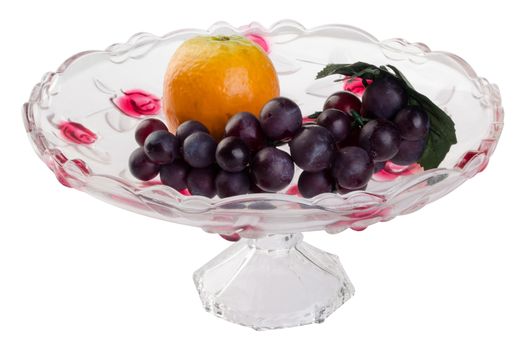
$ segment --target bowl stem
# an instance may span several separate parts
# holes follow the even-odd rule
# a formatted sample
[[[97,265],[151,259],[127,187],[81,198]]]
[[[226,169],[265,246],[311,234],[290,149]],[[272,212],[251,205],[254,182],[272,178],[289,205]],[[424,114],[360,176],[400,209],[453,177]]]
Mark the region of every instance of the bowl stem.
[[[322,322],[334,311],[354,294],[354,289],[337,257],[305,243],[301,233],[269,235],[258,239],[242,239],[232,245],[194,273],[194,280],[205,310],[228,321],[260,330],[282,328]]]

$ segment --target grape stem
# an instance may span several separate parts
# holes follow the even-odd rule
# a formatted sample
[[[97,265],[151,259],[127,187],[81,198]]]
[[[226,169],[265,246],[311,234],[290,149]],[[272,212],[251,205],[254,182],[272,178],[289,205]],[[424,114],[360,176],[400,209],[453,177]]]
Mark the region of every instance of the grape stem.
[[[358,124],[361,128],[362,127],[367,123],[368,119],[363,117],[357,112],[353,110],[351,110],[351,116],[355,119],[354,122]]]

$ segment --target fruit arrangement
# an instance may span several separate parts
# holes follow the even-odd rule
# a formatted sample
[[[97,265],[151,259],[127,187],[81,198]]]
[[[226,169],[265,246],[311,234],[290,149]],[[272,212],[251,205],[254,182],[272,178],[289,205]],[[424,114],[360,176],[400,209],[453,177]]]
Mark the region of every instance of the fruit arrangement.
[[[221,198],[259,192],[277,192],[286,188],[293,179],[296,166],[302,170],[298,180],[298,191],[304,197],[310,198],[322,193],[335,191],[341,194],[365,189],[374,172],[381,171],[387,161],[403,166],[419,162],[425,169],[437,167],[456,140],[454,126],[449,116],[427,98],[416,91],[398,69],[392,66],[375,66],[363,63],[329,65],[318,74],[318,78],[334,74],[344,75],[348,79],[360,79],[365,89],[361,98],[347,91],[338,91],[327,98],[321,111],[304,118],[299,106],[293,101],[283,96],[275,96],[279,91],[275,74],[267,65],[267,57],[261,55],[260,49],[242,39],[223,37],[192,39],[175,53],[165,78],[165,111],[170,127],[156,119],[143,120],[136,129],[135,138],[140,147],[131,154],[129,161],[130,172],[137,178],[144,181],[151,180],[159,174],[162,183],[180,191],[187,189],[190,194],[212,198],[217,195]],[[181,84],[200,74],[203,64],[230,57],[227,52],[244,52],[264,63],[263,67],[251,66],[238,58],[231,64],[243,67],[253,79],[247,87],[224,86],[225,81],[231,84],[241,84],[242,78],[227,76],[233,72],[223,68],[220,78],[209,78],[201,96],[185,91]],[[210,100],[221,100],[216,111],[210,106]],[[200,65],[188,65],[188,61],[198,57]],[[257,102],[252,96],[256,85],[259,93]],[[267,78],[261,86],[251,83],[260,82],[263,76]],[[270,96],[269,100],[262,102],[260,96]],[[220,97],[218,91],[231,91]],[[222,67],[230,67],[223,62]]]

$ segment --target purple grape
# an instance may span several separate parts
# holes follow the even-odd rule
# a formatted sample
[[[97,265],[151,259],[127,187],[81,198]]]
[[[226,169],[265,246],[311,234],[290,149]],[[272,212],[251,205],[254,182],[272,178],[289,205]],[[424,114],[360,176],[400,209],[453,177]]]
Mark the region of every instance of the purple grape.
[[[144,145],[145,140],[152,132],[161,130],[168,131],[167,127],[161,120],[157,119],[150,118],[144,120],[139,123],[135,131],[135,140],[140,146]]]
[[[160,130],[151,133],[146,139],[144,145],[144,150],[147,156],[155,163],[162,165],[172,163],[176,159],[180,158],[179,147],[180,149],[180,140],[168,131]]]
[[[215,154],[217,146],[217,143],[213,137],[209,134],[200,131],[192,134],[186,138],[183,144],[183,156],[186,162],[191,166],[195,168],[205,168],[211,165],[215,162]]]
[[[199,122],[194,120],[188,120],[179,125],[176,130],[176,135],[180,140],[182,146],[183,143],[187,137],[197,132],[200,132],[209,133],[209,131],[206,126]]]
[[[147,181],[152,179],[156,177],[159,172],[160,166],[157,164],[151,161],[144,151],[145,150],[141,147],[132,152],[129,158],[129,169],[133,176],[140,180]]]
[[[222,170],[217,174],[215,181],[215,185],[217,190],[217,193],[220,198],[224,198],[233,196],[246,194],[249,193],[250,185],[250,179],[247,171],[233,172],[229,172]]]
[[[331,133],[326,129],[320,126],[303,127],[298,134],[290,141],[289,145],[292,158],[297,165],[302,169],[307,171],[314,172],[328,168],[332,163],[336,147]]]
[[[216,161],[223,170],[230,172],[239,172],[246,168],[249,162],[250,154],[249,148],[247,146],[240,138],[229,136],[220,141],[217,147],[215,155]]]
[[[277,141],[290,139],[300,128],[302,124],[302,114],[300,109],[296,103],[285,97],[277,97],[267,102],[263,107],[260,113],[260,123],[263,130],[267,137],[272,140]]]
[[[420,158],[425,148],[427,141],[425,138],[420,140],[412,141],[406,140],[402,140],[400,144],[398,152],[391,160],[394,163],[398,165],[409,165],[417,162]]]
[[[333,180],[328,170],[323,171],[315,172],[311,172],[303,171],[300,176],[298,180],[298,189],[302,196],[306,198],[311,198],[319,194],[323,193],[332,192],[333,188]]]
[[[373,82],[366,88],[362,98],[363,107],[366,118],[392,119],[399,111],[407,105],[408,100],[408,96],[404,86],[398,79],[390,76],[385,76]]]
[[[395,117],[394,122],[399,128],[401,137],[406,140],[413,141],[419,140],[424,138],[427,136],[430,126],[430,122],[427,113],[421,108],[417,106],[408,106],[401,110]]]
[[[319,125],[326,128],[332,135],[336,143],[338,143],[346,139],[349,135],[352,127],[351,120],[346,113],[336,109],[330,108],[324,110],[317,118],[316,122]]]
[[[350,147],[342,148],[337,153],[332,170],[333,170],[333,175],[340,186],[349,189],[358,189],[366,186],[373,173],[374,165],[372,160],[366,151],[361,148],[352,146]]]
[[[189,191],[192,195],[196,195],[203,196],[210,198],[214,197],[216,194],[215,179],[217,172],[216,166],[211,166],[206,168],[194,168],[190,170],[187,176],[187,187]]]
[[[359,143],[360,147],[367,151],[371,157],[376,162],[380,162],[389,160],[397,153],[400,142],[400,135],[397,126],[393,123],[387,120],[377,120],[370,120],[362,129],[360,134]]]
[[[291,183],[294,173],[294,165],[291,156],[284,151],[271,147],[266,147],[258,152],[253,159],[251,165],[254,184],[261,189],[268,192],[276,192],[281,190]]]
[[[347,91],[339,91],[329,96],[325,102],[323,109],[336,109],[344,112],[350,115],[352,110],[359,113],[361,109],[362,103],[358,97]]]
[[[239,137],[249,148],[251,152],[256,152],[266,146],[266,138],[259,121],[254,115],[248,112],[240,112],[231,117],[228,121],[225,128],[225,136],[232,136]]]
[[[182,160],[175,160],[173,163],[161,166],[160,172],[160,176],[161,182],[165,185],[169,186],[179,191],[187,188],[186,182],[188,173],[190,169],[188,165]]]

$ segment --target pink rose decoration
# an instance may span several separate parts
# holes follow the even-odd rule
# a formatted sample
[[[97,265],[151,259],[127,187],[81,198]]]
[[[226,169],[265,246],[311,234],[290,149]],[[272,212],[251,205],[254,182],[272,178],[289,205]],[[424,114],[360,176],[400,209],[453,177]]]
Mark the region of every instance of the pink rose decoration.
[[[256,34],[246,34],[245,37],[261,47],[266,53],[270,53],[270,46],[266,40],[261,36]]]
[[[97,135],[90,130],[85,127],[81,124],[74,122],[69,121],[67,122],[63,122],[59,125],[59,129],[63,138],[73,143],[78,144],[86,145],[94,143],[97,139]]]
[[[117,108],[126,115],[132,117],[137,118],[148,115],[155,115],[159,113],[161,106],[160,99],[154,95],[139,89],[135,89],[133,90],[123,91],[123,95],[118,97],[112,98],[112,101]]]
[[[365,87],[362,82],[361,78],[354,77],[349,79],[344,80],[344,90],[348,91],[358,96],[362,96],[364,91],[365,91]],[[368,84],[372,83],[372,80],[367,79],[366,81]]]
[[[241,238],[239,234],[235,233],[230,235],[225,235],[221,234],[220,237],[228,241],[232,242],[236,242],[240,240]]]
[[[385,165],[383,169],[373,175],[374,180],[383,182],[386,181],[390,181],[394,180],[400,176],[404,176],[416,174],[424,171],[422,167],[418,163],[414,163],[408,166],[404,166],[398,165],[388,161]]]

